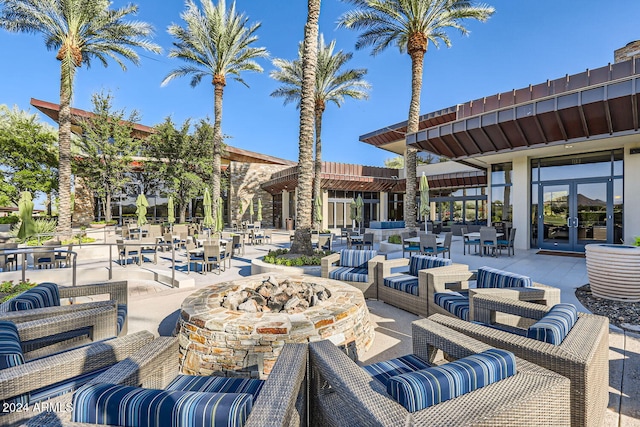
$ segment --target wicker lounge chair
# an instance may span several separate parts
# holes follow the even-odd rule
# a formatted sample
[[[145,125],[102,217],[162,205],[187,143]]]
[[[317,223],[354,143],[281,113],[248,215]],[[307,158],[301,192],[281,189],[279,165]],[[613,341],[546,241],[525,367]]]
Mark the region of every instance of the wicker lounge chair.
[[[90,373],[100,374],[103,370],[125,359],[148,344],[153,341],[153,335],[145,330],[134,334],[96,343],[83,347],[30,361],[0,370],[0,401],[7,402],[22,402],[23,408],[26,401],[18,399],[27,399],[30,410],[26,411],[13,411],[8,413],[0,414],[0,425],[7,426],[17,425],[35,413],[35,404],[39,402],[45,402],[48,408],[59,408],[64,411],[71,407],[72,393],[68,392],[80,387],[83,383],[91,379]],[[52,391],[55,389],[66,393],[59,395]]]
[[[472,297],[481,293],[504,297],[516,300],[536,302],[543,305],[550,306],[560,303],[560,289],[533,282],[527,277],[508,272],[486,267],[482,267],[477,271],[454,270],[441,268],[432,269],[419,273],[427,275],[428,315],[438,313],[458,317],[464,320],[474,320]],[[521,319],[505,314],[501,314],[501,323],[510,324],[514,326],[525,326],[520,324]],[[483,284],[476,283],[477,289],[469,289],[469,281],[478,281],[478,272],[482,272],[481,277]]]
[[[466,322],[447,316],[435,315],[428,318],[434,321],[491,345],[511,351],[519,357],[563,375],[571,380],[571,425],[575,427],[580,426],[602,426],[609,398],[608,386],[609,362],[608,356],[609,348],[608,344],[609,324],[608,318],[589,314],[578,313],[578,318],[562,342],[556,345],[491,327]],[[474,298],[476,318],[482,322],[491,323],[497,311],[520,316],[527,319],[539,320],[552,309],[538,304],[485,295],[480,295]]]
[[[45,282],[25,292],[10,300],[0,304],[0,320],[10,320],[16,322],[26,321],[18,319],[26,319],[33,320],[92,308],[115,301],[118,313],[117,318],[118,335],[123,336],[127,334],[128,326],[127,317],[128,281],[118,281],[74,286],[59,286],[53,283]],[[80,303],[76,300],[73,305],[61,305],[62,300],[75,298],[96,296],[99,295],[108,295],[108,301],[89,303]]]
[[[419,270],[449,266],[445,268],[468,271],[468,266],[460,264],[453,264],[451,260],[432,256],[420,255],[412,255],[409,259],[403,258],[382,261],[378,263],[377,279],[378,299],[386,303],[424,317],[428,316],[427,289],[427,276],[423,275],[421,281],[419,277]],[[404,266],[409,266],[408,271],[403,273],[391,273],[392,269]]]
[[[361,290],[366,298],[378,299],[376,279],[377,262],[385,260],[385,256],[377,254],[377,251],[371,250],[343,249],[341,252],[332,254],[322,258],[321,263],[321,277],[328,278],[342,281],[356,287]]]
[[[382,383],[371,376],[328,341],[310,343],[311,391],[311,426],[406,426],[410,425],[447,426],[484,426],[547,425],[552,426],[569,425],[569,380],[559,375],[516,357],[516,374],[449,400],[412,412],[390,397]],[[489,346],[427,319],[421,319],[412,324],[414,355],[430,364],[440,364],[443,351],[450,359],[458,359],[488,350]]]
[[[286,344],[279,356],[267,380],[260,384],[259,395],[253,400],[253,406],[244,427],[271,426],[293,426],[306,425],[307,413],[307,344]],[[123,362],[116,365],[88,383],[83,389],[77,393],[78,397],[91,393],[91,388],[105,384],[156,389],[167,389],[178,390],[177,384],[182,389],[197,393],[199,387],[203,381],[211,380],[216,381],[211,377],[200,377],[178,376],[179,346],[176,338],[160,337]],[[88,424],[70,421],[71,417],[81,418],[91,416],[82,413],[76,400],[74,414],[49,412],[32,418],[26,426],[83,426]],[[244,388],[256,393],[254,385],[260,380],[235,378],[228,378],[229,382],[225,387],[235,387],[239,382]],[[206,385],[211,389],[212,381]],[[168,419],[164,425],[169,425]],[[188,388],[183,386],[189,384]]]

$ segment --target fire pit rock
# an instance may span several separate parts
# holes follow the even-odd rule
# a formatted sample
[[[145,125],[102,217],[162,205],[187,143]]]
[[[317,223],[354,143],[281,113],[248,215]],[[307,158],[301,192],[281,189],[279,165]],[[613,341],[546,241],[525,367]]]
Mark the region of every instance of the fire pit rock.
[[[244,279],[219,283],[202,288],[185,299],[177,326],[180,348],[181,368],[183,373],[194,375],[219,375],[263,378],[267,377],[285,343],[301,343],[329,339],[337,345],[354,346],[358,353],[366,351],[373,341],[374,333],[363,294],[356,288],[340,281],[303,275],[272,275],[253,275]]]

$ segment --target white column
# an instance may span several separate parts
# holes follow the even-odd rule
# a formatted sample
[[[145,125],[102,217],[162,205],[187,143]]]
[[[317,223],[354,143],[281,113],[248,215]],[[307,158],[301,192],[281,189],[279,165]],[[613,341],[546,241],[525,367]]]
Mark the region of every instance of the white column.
[[[513,227],[517,229],[516,237],[514,243],[514,247],[520,249],[529,249],[529,240],[531,224],[530,206],[531,190],[531,186],[529,168],[529,158],[525,156],[513,158],[512,163],[513,167],[512,176],[513,182],[511,194],[513,210]]]
[[[634,244],[636,236],[640,236],[640,215],[637,213],[640,212],[640,197],[638,197],[638,183],[640,183],[640,154],[630,154],[630,148],[640,148],[640,144],[630,144],[624,148],[624,219],[624,224],[623,239],[625,244]]]
[[[382,221],[387,221],[389,220],[388,215],[388,202],[389,196],[387,192],[380,192],[379,195],[379,220]]]
[[[282,197],[282,211],[281,228],[286,228],[286,218],[290,218],[289,207],[289,200],[290,194],[287,190],[283,190]]]

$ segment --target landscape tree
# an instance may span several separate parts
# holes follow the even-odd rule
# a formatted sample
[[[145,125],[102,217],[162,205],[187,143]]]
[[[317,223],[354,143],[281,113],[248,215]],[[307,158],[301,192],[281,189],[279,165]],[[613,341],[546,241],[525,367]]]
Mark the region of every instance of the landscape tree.
[[[187,0],[186,9],[180,16],[187,23],[185,27],[175,24],[169,25],[168,32],[177,40],[173,43],[174,47],[169,53],[169,57],[183,60],[188,64],[171,71],[162,82],[163,86],[176,77],[191,76],[191,86],[196,87],[205,76],[211,77],[214,90],[214,121],[212,141],[203,141],[209,144],[213,154],[212,193],[214,222],[218,211],[217,204],[220,197],[221,181],[221,156],[223,152],[222,114],[224,89],[228,75],[248,87],[240,75],[246,71],[262,72],[262,68],[254,59],[269,56],[265,48],[252,46],[258,39],[256,33],[261,23],[248,24],[248,18],[244,14],[236,12],[235,1],[228,10],[225,0],[219,0],[217,6],[210,0],[201,0],[202,11],[192,0]]]
[[[385,167],[395,169],[404,169],[404,156],[397,156],[391,158],[385,159],[384,162]],[[430,153],[422,154],[418,153],[416,157],[416,164],[429,164],[436,163],[436,157]],[[438,162],[443,161],[441,156]]]
[[[412,85],[407,128],[407,134],[419,131],[420,98],[421,94],[424,57],[430,42],[437,48],[441,42],[450,48],[451,42],[446,32],[447,28],[458,30],[465,36],[469,31],[461,24],[464,19],[474,19],[484,22],[494,13],[494,7],[468,0],[343,0],[354,5],[356,9],[345,13],[339,18],[338,26],[362,31],[356,43],[357,50],[371,45],[373,55],[380,53],[391,45],[397,46],[401,53],[408,53],[411,59]],[[407,227],[416,227],[416,149],[407,146],[405,152],[406,190],[404,217]]]
[[[321,0],[308,0],[308,8],[307,19],[304,31],[302,63],[302,79],[300,109],[298,177],[296,212],[296,228],[291,246],[291,253],[312,255],[311,234],[313,169],[314,114],[315,108],[315,84],[318,56],[318,24],[321,4]]]
[[[322,119],[327,103],[332,102],[340,108],[346,96],[356,99],[367,99],[370,85],[361,78],[367,73],[366,69],[341,69],[352,57],[352,53],[345,53],[341,50],[334,53],[336,43],[335,39],[326,45],[322,33],[318,45],[318,54],[315,84],[315,105],[314,109],[315,121],[315,146],[313,200],[320,198],[321,182],[320,177],[321,173],[322,157],[321,153],[322,145],[321,139]],[[301,42],[299,46],[298,58],[294,60],[274,59],[273,64],[278,68],[270,73],[270,77],[284,84],[270,94],[271,96],[282,97],[285,105],[295,101],[299,109],[300,105],[302,82],[302,64],[303,46]]]
[[[85,65],[89,68],[92,60],[97,60],[107,67],[109,57],[126,70],[123,60],[128,60],[137,65],[140,59],[134,48],[139,48],[158,53],[162,50],[147,38],[152,34],[152,27],[145,22],[124,20],[129,16],[137,13],[138,7],[131,4],[118,9],[111,9],[111,0],[0,0],[0,26],[13,32],[41,33],[44,37],[47,49],[57,51],[56,59],[60,61],[59,157],[59,208],[58,231],[62,236],[71,237],[71,103],[75,75],[78,68]]]
[[[168,116],[163,123],[155,127],[155,133],[147,138],[146,155],[149,159],[145,165],[145,170],[152,174],[159,176],[164,182],[166,193],[173,196],[179,211],[179,222],[185,223],[188,204],[192,199],[202,194],[207,180],[211,175],[213,169],[211,159],[211,148],[207,141],[211,141],[212,127],[207,121],[203,120],[198,123],[193,134],[190,134],[190,121],[186,120],[178,130]]]
[[[74,150],[76,155],[74,162],[74,173],[82,178],[89,189],[100,198],[106,221],[110,221],[112,217],[111,200],[114,195],[122,192],[126,184],[131,181],[132,157],[137,152],[141,142],[132,137],[133,125],[139,121],[139,114],[133,110],[127,117],[124,110],[113,111],[113,96],[107,92],[92,94],[93,115],[82,120],[83,137],[74,138]]]
[[[27,190],[33,194],[44,193],[48,199],[46,205],[50,215],[52,193],[57,189],[57,133],[55,129],[48,125],[39,121],[38,116],[15,108],[11,109],[4,105],[0,105],[0,166],[0,175],[2,179],[0,183],[0,206],[17,205],[20,193]]]

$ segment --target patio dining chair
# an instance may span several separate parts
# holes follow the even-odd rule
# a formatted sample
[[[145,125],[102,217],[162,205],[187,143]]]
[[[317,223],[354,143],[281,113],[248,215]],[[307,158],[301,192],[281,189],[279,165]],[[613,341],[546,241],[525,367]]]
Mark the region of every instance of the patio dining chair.
[[[420,234],[420,247],[422,255],[428,255],[437,256],[438,252],[437,237],[435,234]]]
[[[490,249],[492,256],[497,256],[496,252],[499,248],[498,249],[497,236],[497,232],[495,228],[489,227],[484,227],[480,229],[480,252],[481,256],[488,254]]]
[[[309,343],[311,379],[311,393],[310,400],[313,404],[312,426],[463,426],[505,426],[524,425],[549,426],[568,425],[570,417],[569,406],[569,379],[517,357],[510,352],[495,348],[427,319],[420,319],[412,323],[413,354],[363,367],[359,366],[328,340]]]
[[[285,344],[266,381],[254,378],[184,375],[179,373],[179,347],[177,338],[161,337],[148,344],[124,361],[113,366],[88,382],[74,394],[71,412],[52,412],[40,414],[28,421],[27,426],[63,425],[67,426],[106,425],[116,426],[141,425],[160,425],[168,427],[177,427],[187,425],[220,425],[253,427],[272,426],[304,426],[307,420],[307,344]],[[165,416],[166,412],[174,414],[175,418]]]
[[[471,252],[471,246],[475,247],[476,254],[477,253],[479,245],[480,245],[480,239],[478,238],[472,238],[466,235],[469,233],[467,227],[463,227],[461,228],[461,232],[463,239],[463,255],[466,255],[466,250],[468,246],[469,248],[469,255]]]
[[[414,230],[409,232],[401,232],[402,245],[403,251],[403,257],[405,257],[405,253],[407,253],[411,256],[412,253],[421,253],[421,248],[419,243],[411,242],[407,242],[406,239],[417,237],[417,234]]]
[[[42,248],[36,250],[33,255],[34,261],[34,267],[39,268],[52,268],[56,266],[55,255],[54,247],[60,246],[61,242],[57,240],[49,240],[44,242]]]
[[[219,244],[213,244],[205,243],[203,246],[203,252],[201,258],[200,256],[195,260],[196,264],[202,263],[203,267],[203,273],[206,274],[209,269],[213,271],[215,267],[219,274],[223,271],[225,271],[226,251],[224,246]]]
[[[489,295],[478,295],[473,298],[475,322],[471,323],[439,314],[429,317],[434,321],[490,345],[511,351],[517,356],[569,378],[571,382],[571,425],[575,427],[584,426],[593,427],[602,426],[609,399],[609,321],[606,317],[576,312],[574,305],[566,304],[559,304],[552,307]],[[523,318],[526,328],[517,328],[495,322],[502,312]]]
[[[362,239],[362,248],[365,249],[374,249],[374,237],[373,233],[364,233]]]
[[[17,262],[18,258],[17,254],[7,254],[2,250],[10,250],[19,248],[17,243],[5,243],[0,245],[0,268],[3,272],[6,271],[10,271],[12,267],[17,270]]]
[[[503,248],[507,250],[507,256],[515,256],[514,246],[514,242],[516,233],[516,228],[507,228],[508,232],[508,239],[498,239],[497,242],[498,247],[500,250]]]

